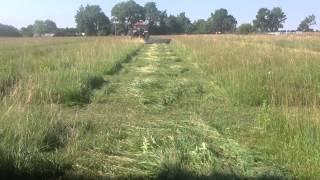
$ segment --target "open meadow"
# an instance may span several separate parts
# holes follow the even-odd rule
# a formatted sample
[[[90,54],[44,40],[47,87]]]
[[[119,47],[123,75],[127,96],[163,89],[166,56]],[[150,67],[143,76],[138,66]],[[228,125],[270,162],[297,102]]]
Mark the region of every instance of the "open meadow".
[[[316,35],[297,36],[229,35],[182,35],[164,37],[172,39],[170,44],[144,44],[142,40],[123,37],[69,38],[0,38],[0,179],[316,179],[320,178],[320,36]]]

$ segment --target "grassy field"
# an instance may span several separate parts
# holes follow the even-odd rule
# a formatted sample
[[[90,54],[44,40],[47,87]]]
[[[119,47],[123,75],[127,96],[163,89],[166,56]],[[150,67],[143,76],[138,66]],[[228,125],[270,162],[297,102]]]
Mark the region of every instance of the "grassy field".
[[[188,58],[199,65],[208,75],[216,88],[215,99],[228,106],[241,107],[249,107],[248,112],[253,112],[258,108],[258,113],[253,120],[237,118],[231,128],[229,120],[213,122],[223,129],[228,129],[232,137],[248,145],[259,149],[267,158],[272,160],[300,178],[312,178],[317,179],[320,175],[319,166],[320,144],[319,117],[320,91],[319,87],[320,79],[320,74],[318,70],[320,66],[320,36],[286,36],[282,37],[262,36],[224,36],[214,37],[204,36],[177,37],[174,46],[180,56],[184,58]]]
[[[138,45],[127,39],[121,39],[103,38],[99,39],[89,38],[82,39],[74,38],[59,38],[55,39],[0,39],[0,49],[1,53],[0,60],[1,67],[0,72],[0,95],[8,95],[16,100],[19,99],[19,102],[34,103],[62,103],[81,104],[90,102],[90,90],[97,88],[103,84],[103,75],[116,72],[121,62],[115,62],[129,59],[132,53],[134,53]]]
[[[248,179],[317,179],[320,175],[320,133],[319,129],[320,79],[320,36],[288,36],[283,37],[263,36],[203,36],[172,36],[172,44],[152,44],[144,45],[141,41],[119,38],[0,39],[0,179],[20,178],[27,179]]]

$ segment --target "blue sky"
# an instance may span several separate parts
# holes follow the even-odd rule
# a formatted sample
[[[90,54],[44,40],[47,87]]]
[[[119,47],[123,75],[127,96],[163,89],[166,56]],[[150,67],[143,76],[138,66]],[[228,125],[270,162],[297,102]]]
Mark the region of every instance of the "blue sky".
[[[271,8],[277,6],[281,7],[286,12],[288,19],[285,25],[285,29],[296,29],[302,19],[308,15],[313,14],[317,15],[317,20],[320,24],[320,0],[249,0],[186,0],[182,1],[174,0],[154,0],[158,5],[158,9],[165,10],[170,14],[176,14],[183,11],[193,20],[202,18],[206,19],[209,17],[210,13],[219,8],[225,8],[229,10],[229,12],[237,18],[239,24],[252,21],[255,17],[257,10],[262,7]],[[71,27],[75,26],[74,17],[76,11],[80,6],[82,4],[97,4],[101,6],[106,15],[110,16],[110,12],[113,6],[121,0],[1,0],[0,13],[0,23],[13,25],[19,28],[33,23],[35,19],[51,19],[55,21],[59,27]],[[137,0],[135,1],[141,4],[145,4],[148,0]],[[313,28],[320,29],[320,25],[318,25]]]

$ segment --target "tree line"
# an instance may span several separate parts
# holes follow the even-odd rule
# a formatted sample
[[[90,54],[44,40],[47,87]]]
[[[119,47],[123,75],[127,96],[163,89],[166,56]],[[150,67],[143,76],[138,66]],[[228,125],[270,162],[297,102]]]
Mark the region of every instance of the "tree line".
[[[200,19],[193,22],[186,15],[184,11],[176,15],[170,15],[165,11],[159,10],[155,2],[148,2],[143,6],[137,3],[133,0],[129,0],[116,4],[111,11],[112,18],[107,17],[99,5],[93,5],[81,6],[76,13],[75,18],[77,28],[58,28],[55,22],[51,20],[37,20],[31,25],[24,27],[19,30],[11,26],[0,24],[0,36],[29,36],[40,35],[50,33],[55,33],[56,35],[67,36],[74,35],[78,33],[84,33],[89,36],[103,36],[113,34],[127,34],[129,30],[134,24],[140,20],[146,21],[150,25],[149,33],[156,35],[183,34],[236,33],[245,34],[256,32],[262,33],[267,32],[276,32],[283,28],[283,26],[287,19],[285,12],[281,8],[277,7],[272,9],[262,8],[258,10],[256,17],[251,23],[242,24],[237,27],[238,23],[235,17],[229,13],[227,9],[221,8],[210,14],[209,18],[205,19]],[[315,15],[310,15],[303,20],[297,29],[299,31],[309,32],[313,31],[312,26],[316,24],[316,19]]]

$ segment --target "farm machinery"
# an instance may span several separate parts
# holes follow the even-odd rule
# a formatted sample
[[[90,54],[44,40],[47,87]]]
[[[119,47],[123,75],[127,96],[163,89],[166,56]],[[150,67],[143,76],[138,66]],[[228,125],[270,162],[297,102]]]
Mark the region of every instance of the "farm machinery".
[[[153,44],[157,43],[157,44],[161,43],[165,43],[168,44],[172,41],[170,39],[166,39],[158,37],[156,37],[150,38],[149,28],[149,24],[144,21],[141,20],[139,21],[133,25],[133,26],[129,31],[129,35],[133,38],[137,37],[138,38],[143,38],[146,44]]]
[[[139,21],[132,26],[134,27],[130,29],[129,33],[132,38],[137,37],[142,38],[146,41],[148,40],[150,36],[149,31],[149,24],[144,21],[141,20]]]

